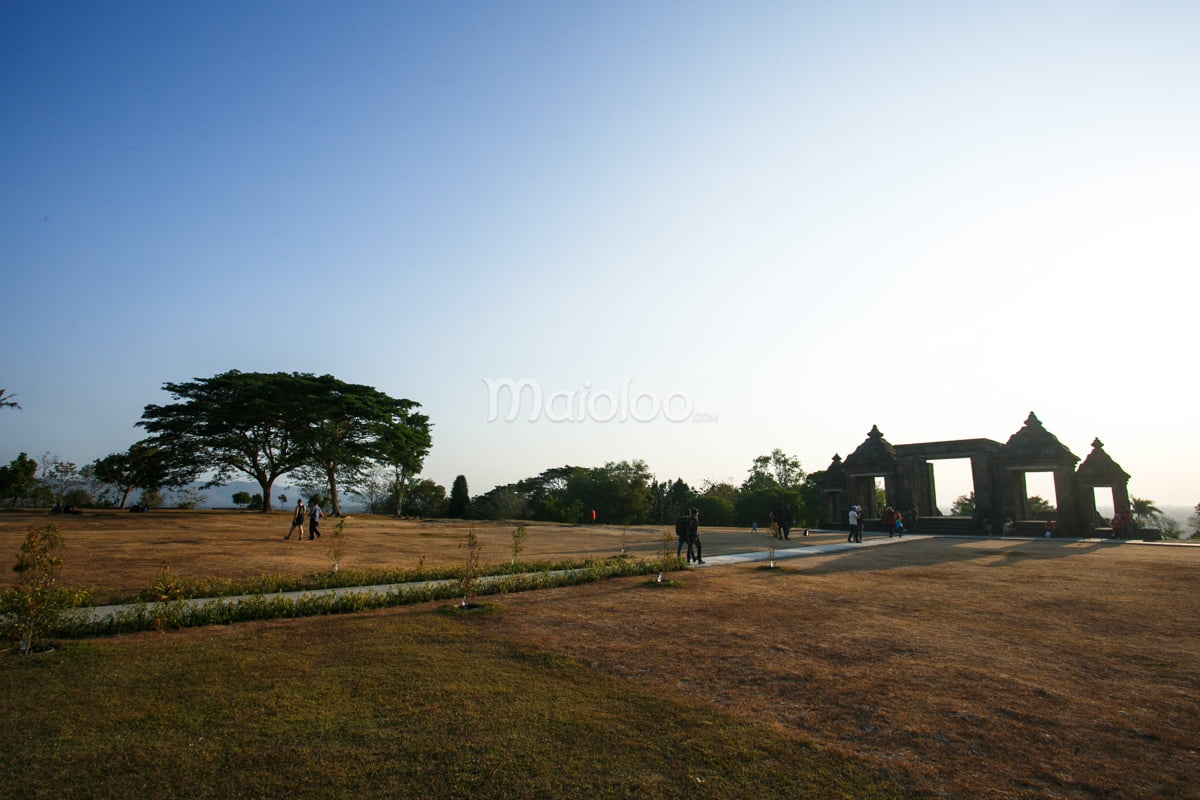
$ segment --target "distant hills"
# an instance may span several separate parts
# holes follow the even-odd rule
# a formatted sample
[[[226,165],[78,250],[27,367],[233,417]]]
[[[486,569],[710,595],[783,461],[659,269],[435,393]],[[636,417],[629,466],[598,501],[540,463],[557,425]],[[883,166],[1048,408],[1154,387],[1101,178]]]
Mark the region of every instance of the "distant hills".
[[[203,484],[196,482],[190,486],[205,495],[205,501],[198,506],[202,508],[239,508],[232,500],[233,495],[239,492],[245,492],[251,495],[262,493],[257,482],[249,481],[233,481],[225,485],[204,489],[200,488]],[[273,508],[280,508],[279,495],[287,495],[289,506],[300,496],[296,487],[276,483],[273,489]]]

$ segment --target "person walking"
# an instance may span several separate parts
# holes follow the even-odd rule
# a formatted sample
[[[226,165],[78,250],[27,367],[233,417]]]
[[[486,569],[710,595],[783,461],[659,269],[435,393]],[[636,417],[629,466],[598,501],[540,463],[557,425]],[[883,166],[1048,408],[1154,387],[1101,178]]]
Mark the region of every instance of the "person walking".
[[[689,532],[691,517],[691,508],[686,508],[676,522],[677,549],[676,554],[676,558],[680,557],[683,551],[684,546],[687,545],[687,560],[689,564],[692,559],[692,547],[689,541]]]
[[[694,563],[699,564],[705,564],[702,558],[702,547],[698,528],[699,522],[699,510],[693,507],[690,511],[690,520],[688,525],[689,541],[688,550],[690,559],[694,548]]]
[[[324,512],[314,498],[310,503],[309,512],[309,539],[312,540],[316,538],[320,538],[319,524]]]
[[[782,515],[781,522],[781,526],[782,538],[786,540],[790,538],[790,531],[794,523],[794,519],[790,505],[782,505],[781,510]]]
[[[298,499],[294,512],[292,523],[287,535],[282,538],[289,540],[293,531],[297,531],[297,541],[303,540],[305,515],[305,508],[302,500]]]
[[[859,526],[861,518],[857,505],[852,505],[849,510],[848,517],[849,532],[847,542],[855,542],[856,534],[861,541],[861,534],[859,534]]]

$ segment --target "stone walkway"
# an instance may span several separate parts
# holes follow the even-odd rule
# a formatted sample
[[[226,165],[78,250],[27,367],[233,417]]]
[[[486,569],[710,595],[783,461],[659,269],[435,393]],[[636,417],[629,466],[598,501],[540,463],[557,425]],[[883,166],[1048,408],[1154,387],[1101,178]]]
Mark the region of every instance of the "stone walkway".
[[[872,547],[938,538],[933,536],[916,534],[909,534],[899,537],[875,536],[870,537],[864,536],[862,543],[838,542],[830,544],[799,546],[789,545],[791,540],[779,541],[778,545],[787,545],[776,548],[774,555],[774,561],[800,557],[814,556]],[[764,549],[752,552],[714,556],[704,559],[704,565],[694,565],[700,567],[731,565],[770,561],[772,556]]]

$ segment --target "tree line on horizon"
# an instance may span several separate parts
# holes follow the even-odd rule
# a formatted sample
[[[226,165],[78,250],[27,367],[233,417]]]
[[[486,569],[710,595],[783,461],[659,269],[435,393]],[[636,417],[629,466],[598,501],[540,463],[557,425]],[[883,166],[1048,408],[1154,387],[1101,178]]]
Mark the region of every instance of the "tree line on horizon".
[[[261,511],[271,511],[273,483],[285,474],[296,477],[301,487],[321,496],[339,516],[342,490],[354,491],[365,473],[387,469],[398,511],[408,482],[418,475],[431,446],[431,423],[416,401],[393,398],[372,387],[347,383],[332,376],[303,373],[249,373],[232,370],[210,377],[162,385],[175,402],[147,405],[138,424],[150,435],[120,453],[113,453],[82,468],[48,455],[39,463],[23,453],[0,470],[0,496],[11,505],[26,503],[86,506],[82,483],[111,492],[106,503],[124,509],[133,490],[141,488],[144,499],[172,487],[187,493],[200,480],[205,488],[220,485],[239,473],[260,484]]]
[[[787,508],[798,526],[814,526],[818,515],[819,492],[816,487],[821,473],[805,473],[798,459],[777,448],[772,453],[755,458],[742,484],[706,481],[701,487],[691,487],[681,479],[659,481],[643,460],[610,462],[600,467],[565,466],[552,468],[514,483],[497,486],[482,495],[470,496],[465,475],[458,475],[444,504],[444,516],[452,518],[492,520],[524,520],[578,524],[591,522],[593,510],[598,524],[670,524],[686,508],[697,508],[702,524],[714,526],[748,526],[755,522],[765,528],[774,509]]]
[[[668,524],[685,508],[697,508],[707,526],[766,524],[773,509],[788,507],[797,525],[810,526],[818,522],[820,472],[805,473],[798,459],[777,449],[754,460],[742,484],[707,481],[695,488],[681,480],[659,481],[642,460],[610,462],[601,467],[562,466],[470,497],[465,475],[458,475],[450,491],[419,474],[432,445],[430,422],[416,401],[392,398],[374,388],[307,373],[248,373],[232,370],[212,377],[162,385],[175,402],[146,406],[138,425],[152,435],[82,467],[47,454],[38,462],[23,452],[0,470],[0,500],[8,505],[125,507],[133,490],[142,489],[141,504],[162,504],[162,489],[175,489],[177,507],[195,507],[204,500],[196,484],[209,489],[240,473],[259,483],[261,494],[239,496],[236,502],[270,512],[274,482],[288,474],[304,497],[315,498],[338,516],[344,491],[360,496],[369,512],[408,516],[490,520],[517,519],[575,524],[589,521],[594,510],[597,522],[608,524]],[[1176,539],[1184,531],[1149,500],[1133,498],[1135,520]],[[965,494],[955,500],[951,514],[969,514],[974,498]],[[0,388],[0,408],[20,410],[14,395]],[[1200,534],[1200,502],[1186,524]]]
[[[236,503],[270,512],[275,481],[288,474],[306,497],[315,497],[338,516],[344,491],[360,496],[370,512],[410,516],[473,519],[523,519],[568,523],[595,520],[610,524],[661,524],[671,522],[684,508],[696,507],[707,525],[766,524],[772,509],[787,506],[798,525],[814,523],[817,509],[816,474],[805,474],[798,459],[779,450],[755,459],[743,483],[709,482],[696,489],[680,479],[659,482],[642,460],[611,462],[601,467],[561,466],[471,498],[464,475],[457,476],[448,498],[444,487],[418,476],[432,443],[429,420],[412,400],[392,398],[374,388],[305,373],[247,373],[233,370],[210,377],[162,385],[174,402],[146,405],[138,425],[151,435],[81,468],[47,453],[40,462],[23,453],[0,470],[0,499],[10,504],[125,507],[134,489],[141,489],[140,505],[159,505],[162,489],[177,489],[177,506],[194,507],[203,501],[195,485],[203,476],[203,489],[221,485],[235,475],[246,475],[260,486],[259,494],[238,493]]]

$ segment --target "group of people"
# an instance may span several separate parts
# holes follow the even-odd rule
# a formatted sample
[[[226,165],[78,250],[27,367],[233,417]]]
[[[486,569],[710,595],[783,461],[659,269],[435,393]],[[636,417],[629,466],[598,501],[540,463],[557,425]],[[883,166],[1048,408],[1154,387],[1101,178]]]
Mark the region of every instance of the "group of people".
[[[790,533],[794,523],[794,517],[790,506],[778,503],[769,515],[772,537],[780,539],[790,539]],[[757,531],[756,523],[752,528],[753,533]],[[808,536],[808,530],[804,529],[804,535]]]
[[[886,506],[883,510],[880,520],[883,529],[887,531],[889,538],[896,537],[902,537],[907,530],[906,525],[905,514],[890,506]],[[851,505],[848,514],[848,523],[849,533],[847,542],[861,543],[864,524],[864,519],[862,507],[858,505]],[[915,520],[916,516],[915,508],[909,510],[909,520]]]
[[[314,499],[307,510],[308,526],[308,539],[312,540],[320,537],[319,524],[324,515],[322,509]],[[306,509],[302,500],[298,500],[294,511],[292,524],[284,540],[289,540],[293,532],[297,532],[297,541],[304,539],[304,526],[306,514]]]
[[[905,529],[905,515],[900,511],[889,506],[885,506],[881,516],[881,522],[885,530],[888,531],[889,538],[896,536],[903,536]],[[914,519],[916,515],[915,509],[909,512]]]
[[[686,508],[676,523],[677,547],[676,558],[680,557],[685,545],[687,549],[687,563],[703,564],[701,543],[698,529],[699,521],[699,511],[695,508]]]

